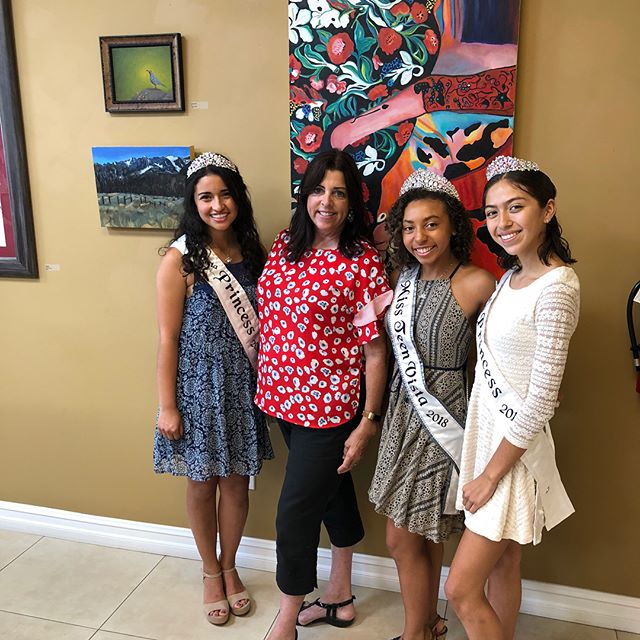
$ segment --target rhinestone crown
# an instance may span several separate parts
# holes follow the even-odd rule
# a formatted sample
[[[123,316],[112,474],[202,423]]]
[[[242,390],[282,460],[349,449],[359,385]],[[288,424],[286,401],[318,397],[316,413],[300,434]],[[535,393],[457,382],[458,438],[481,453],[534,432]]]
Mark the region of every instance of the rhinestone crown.
[[[511,156],[497,156],[488,166],[486,172],[487,181],[491,180],[493,177],[512,171],[540,171],[539,167],[535,162],[521,159]]]
[[[207,166],[214,166],[231,170],[237,173],[238,171],[236,165],[223,155],[217,153],[205,152],[194,159],[189,165],[187,169],[187,179],[195,172]]]
[[[411,174],[404,182],[400,190],[400,196],[411,190],[416,189],[423,189],[431,191],[440,192],[444,193],[460,201],[460,197],[456,189],[450,181],[443,177],[427,169],[418,169]]]

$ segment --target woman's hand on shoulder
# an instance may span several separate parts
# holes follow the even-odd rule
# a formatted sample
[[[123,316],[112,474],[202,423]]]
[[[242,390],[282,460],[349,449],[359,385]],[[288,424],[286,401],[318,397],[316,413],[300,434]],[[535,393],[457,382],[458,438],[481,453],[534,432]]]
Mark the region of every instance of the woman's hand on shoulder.
[[[177,408],[163,409],[161,408],[159,412],[158,421],[158,430],[162,436],[170,440],[177,440],[182,438],[184,430],[181,416]]]

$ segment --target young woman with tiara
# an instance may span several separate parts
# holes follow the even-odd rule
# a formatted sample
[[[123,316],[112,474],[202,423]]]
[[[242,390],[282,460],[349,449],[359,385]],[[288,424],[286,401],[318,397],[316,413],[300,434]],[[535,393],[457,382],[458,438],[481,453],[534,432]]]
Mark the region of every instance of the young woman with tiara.
[[[404,631],[395,640],[444,639],[448,630],[437,612],[437,606],[444,540],[463,529],[463,515],[454,508],[469,386],[467,368],[476,317],[495,288],[495,279],[487,272],[469,264],[473,233],[471,224],[454,186],[446,179],[428,170],[419,169],[406,180],[389,215],[391,243],[396,271],[392,280],[396,283],[393,303],[386,315],[386,326],[395,356],[388,407],[383,427],[376,469],[368,494],[377,512],[387,516],[387,544],[398,570],[405,613]]]
[[[226,623],[230,613],[239,616],[248,613],[252,602],[235,568],[235,558],[248,512],[248,478],[260,472],[262,461],[273,457],[264,415],[254,406],[258,337],[255,292],[257,280],[267,257],[258,235],[247,188],[236,166],[224,155],[206,152],[195,159],[187,169],[183,213],[174,240],[164,254],[157,276],[158,318],[160,337],[157,371],[159,404],[154,452],[154,471],[187,477],[187,514],[203,565],[204,611],[207,621],[217,626]],[[221,554],[217,556],[216,541],[219,534]]]
[[[570,264],[575,263],[556,216],[556,188],[534,162],[499,156],[488,166],[483,200],[489,234],[506,252],[499,262],[507,271],[478,319],[476,334],[478,353],[475,380],[470,400],[461,462],[457,506],[465,509],[465,531],[452,564],[445,591],[471,640],[511,640],[514,636],[521,595],[520,570],[521,545],[540,542],[543,526],[549,530],[574,512],[558,473],[549,422],[553,415],[564,370],[569,342],[577,324],[579,311],[579,281]]]

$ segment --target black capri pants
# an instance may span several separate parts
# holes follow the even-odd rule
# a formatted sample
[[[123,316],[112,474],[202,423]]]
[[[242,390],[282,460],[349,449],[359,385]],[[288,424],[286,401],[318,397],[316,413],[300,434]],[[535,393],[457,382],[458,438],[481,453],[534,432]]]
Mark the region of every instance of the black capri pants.
[[[285,474],[276,517],[276,540],[277,560],[276,581],[280,590],[286,595],[305,595],[317,588],[317,551],[320,538],[321,522],[325,525],[332,545],[339,547],[353,546],[364,537],[364,530],[358,507],[351,473],[338,474],[337,469],[342,464],[345,441],[360,421],[360,414],[353,419],[339,427],[317,429],[299,426],[282,420],[278,420],[285,441],[289,450]]]

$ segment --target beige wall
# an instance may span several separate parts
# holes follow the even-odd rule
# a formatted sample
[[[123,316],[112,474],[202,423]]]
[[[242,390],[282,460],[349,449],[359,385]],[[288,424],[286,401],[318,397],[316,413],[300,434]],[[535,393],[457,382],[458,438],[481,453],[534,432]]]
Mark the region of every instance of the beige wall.
[[[286,221],[289,207],[286,1],[112,0],[107,3],[83,0],[13,0],[14,20],[40,271],[39,281],[0,280],[1,326],[0,421],[3,453],[0,468],[0,499],[129,519],[185,526],[182,480],[152,475],[151,452],[156,396],[154,377],[155,342],[154,283],[158,248],[169,236],[163,233],[105,230],[99,225],[90,149],[92,145],[181,144],[226,152],[239,164],[252,192],[261,230],[267,243]],[[618,0],[605,6],[597,0],[523,0],[519,70],[516,153],[536,159],[558,181],[560,217],[577,257],[583,292],[581,321],[572,346],[560,410],[554,424],[560,463],[578,514],[547,536],[540,548],[525,552],[524,575],[528,578],[640,597],[640,554],[636,551],[640,519],[636,473],[640,460],[640,396],[636,395],[624,323],[626,292],[640,276],[640,217],[633,187],[637,165],[634,130],[639,109],[640,76],[634,57],[640,6],[635,0]],[[210,110],[174,115],[109,115],[103,111],[98,35],[177,32],[183,35],[187,101],[208,100]],[[258,480],[246,534],[272,539],[274,511],[284,456],[280,435],[273,433],[278,459],[268,464]],[[356,474],[368,533],[361,552],[384,555],[384,521],[370,510],[365,495],[375,458],[374,446]],[[60,263],[60,272],[45,272],[44,263]]]

